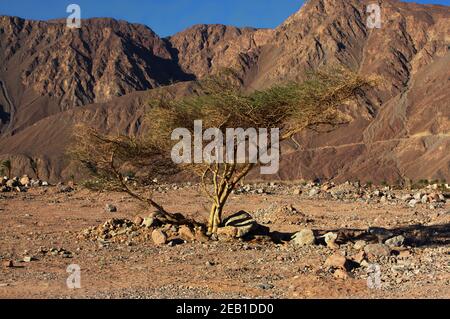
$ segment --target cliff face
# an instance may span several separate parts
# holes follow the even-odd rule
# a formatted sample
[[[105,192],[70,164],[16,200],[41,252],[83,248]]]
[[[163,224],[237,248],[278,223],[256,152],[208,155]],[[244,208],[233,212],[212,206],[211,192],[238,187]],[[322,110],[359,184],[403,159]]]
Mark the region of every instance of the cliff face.
[[[0,16],[0,152],[0,156],[17,156],[25,164],[27,155],[47,157],[49,175],[54,178],[67,175],[67,169],[58,159],[69,139],[71,126],[78,121],[86,121],[110,131],[137,132],[140,127],[142,108],[146,103],[144,97],[157,87],[204,77],[226,67],[233,67],[239,71],[247,90],[267,87],[279,81],[303,78],[305,71],[325,65],[343,64],[364,74],[379,74],[384,81],[377,89],[366,92],[358,104],[346,106],[346,110],[354,119],[352,123],[333,132],[320,134],[307,132],[298,137],[304,149],[297,149],[288,143],[283,147],[286,152],[278,178],[286,179],[309,178],[359,179],[377,181],[396,181],[402,178],[450,179],[450,7],[404,3],[395,0],[379,1],[382,11],[382,29],[367,29],[366,5],[373,1],[343,0],[310,0],[296,13],[273,31],[215,25],[197,25],[166,39],[161,39],[147,27],[106,19],[84,20],[80,30],[68,30],[60,21],[40,22]],[[191,83],[167,87],[175,95],[192,94]],[[18,171],[27,165],[19,164]]]
[[[68,29],[63,21],[40,22],[11,17],[0,17],[0,56],[2,63],[0,74],[3,83],[2,102],[4,113],[15,112],[8,122],[9,133],[19,129],[49,115],[75,107],[97,102],[106,102],[115,97],[138,91],[150,89],[178,81],[182,81],[194,78],[183,73],[173,60],[163,40],[147,27],[108,19],[95,19],[83,21],[82,29]],[[35,113],[25,119],[21,113]],[[3,120],[3,132],[7,131]],[[29,107],[30,102],[35,105]]]

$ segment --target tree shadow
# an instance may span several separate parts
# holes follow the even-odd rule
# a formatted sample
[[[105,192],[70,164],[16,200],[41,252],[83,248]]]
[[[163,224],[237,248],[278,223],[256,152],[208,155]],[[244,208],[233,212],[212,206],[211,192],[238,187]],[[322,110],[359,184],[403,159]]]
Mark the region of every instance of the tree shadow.
[[[333,229],[320,229],[314,231],[318,244],[326,245],[323,235],[329,232],[337,233],[338,237],[336,243],[340,244],[353,243],[359,240],[363,240],[367,242],[376,243],[384,242],[387,239],[401,235],[405,238],[404,244],[413,247],[417,247],[450,246],[450,223],[434,225],[427,226],[418,224],[405,226],[394,228],[372,228],[378,230],[375,232],[371,232],[370,229],[343,228]],[[291,240],[295,232],[288,232],[270,231],[266,226],[261,226],[255,235],[269,235],[273,242],[278,243],[287,242]],[[253,236],[250,236],[245,239],[249,240],[253,239]]]
[[[337,243],[342,244],[349,242],[354,242],[358,240],[364,240],[368,242],[383,242],[387,239],[396,236],[402,235],[405,239],[404,245],[415,247],[449,246],[450,246],[450,223],[444,223],[446,224],[432,225],[427,225],[429,226],[418,224],[405,226],[394,228],[376,228],[376,232],[372,233],[368,230],[343,228],[331,230],[318,230],[317,232],[320,236],[328,232],[333,232],[338,234],[338,238]]]

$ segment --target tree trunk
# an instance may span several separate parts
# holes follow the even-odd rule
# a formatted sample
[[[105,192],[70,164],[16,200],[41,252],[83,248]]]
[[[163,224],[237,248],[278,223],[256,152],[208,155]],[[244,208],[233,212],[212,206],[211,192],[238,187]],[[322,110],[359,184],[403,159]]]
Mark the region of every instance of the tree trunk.
[[[208,233],[209,235],[216,234],[219,227],[222,222],[222,220],[223,210],[230,194],[231,194],[232,190],[232,188],[228,187],[223,187],[222,190],[216,198],[216,202],[212,205],[208,222]]]

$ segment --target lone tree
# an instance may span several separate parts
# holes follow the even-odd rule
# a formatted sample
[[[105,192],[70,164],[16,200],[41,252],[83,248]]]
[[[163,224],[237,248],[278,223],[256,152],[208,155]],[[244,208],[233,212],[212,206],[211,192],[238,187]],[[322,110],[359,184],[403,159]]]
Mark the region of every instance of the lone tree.
[[[375,84],[375,80],[362,77],[344,68],[335,68],[312,73],[306,81],[281,84],[265,90],[248,93],[243,92],[232,72],[204,80],[199,83],[201,95],[175,100],[161,99],[152,101],[153,108],[147,113],[148,134],[146,142],[162,154],[176,153],[176,163],[181,169],[193,171],[201,179],[204,191],[212,201],[208,223],[208,234],[216,233],[222,221],[224,207],[232,191],[253,168],[267,163],[268,149],[272,148],[271,152],[279,152],[277,140],[282,141],[292,138],[298,133],[306,129],[317,129],[323,126],[331,128],[349,121],[337,108],[342,104],[357,97],[362,90]],[[262,140],[260,135],[259,141],[252,138],[253,129],[265,128]],[[198,123],[209,130],[199,133]],[[235,131],[230,139],[230,129],[241,128]],[[242,159],[242,144],[247,150]]]

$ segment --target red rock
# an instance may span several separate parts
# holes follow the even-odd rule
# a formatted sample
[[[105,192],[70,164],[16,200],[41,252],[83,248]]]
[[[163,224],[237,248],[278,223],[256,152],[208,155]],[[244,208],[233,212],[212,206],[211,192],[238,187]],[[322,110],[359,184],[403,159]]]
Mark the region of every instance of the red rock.
[[[181,225],[178,231],[178,233],[181,238],[182,239],[186,241],[194,241],[195,239],[195,235],[193,231],[187,226],[185,225]]]
[[[153,231],[151,237],[152,235],[152,239],[155,245],[160,246],[158,245],[163,245],[167,243],[167,235],[162,231],[157,229]]]
[[[325,262],[325,267],[328,268],[338,269],[349,270],[351,269],[351,263],[347,258],[343,256],[339,253],[335,253],[327,258]]]
[[[350,276],[347,271],[346,271],[342,269],[338,269],[333,273],[335,274],[333,274],[335,278],[340,279],[341,279],[345,280],[350,278]]]

